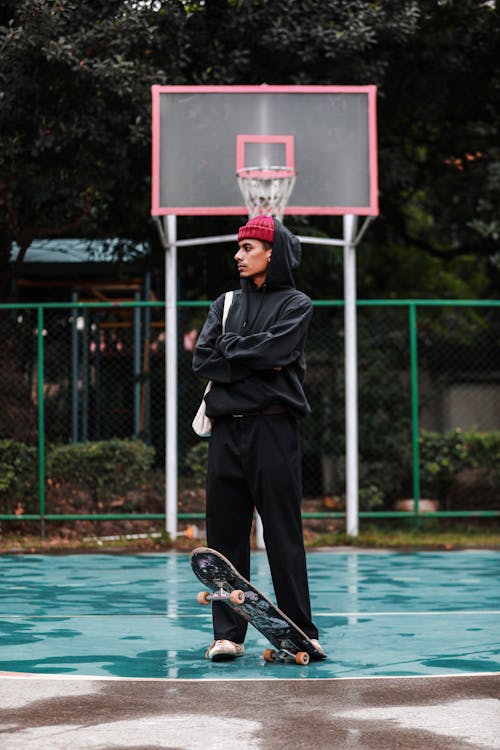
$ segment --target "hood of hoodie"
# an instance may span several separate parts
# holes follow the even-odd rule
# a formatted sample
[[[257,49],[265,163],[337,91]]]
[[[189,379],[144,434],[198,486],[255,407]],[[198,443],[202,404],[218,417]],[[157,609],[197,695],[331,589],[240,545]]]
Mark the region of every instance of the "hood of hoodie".
[[[295,288],[295,284],[292,271],[299,266],[301,258],[301,247],[299,239],[278,220],[274,217],[274,237],[273,246],[270,262],[266,274],[265,285],[267,289],[272,289]],[[242,287],[243,291],[255,291],[255,286],[251,280],[242,280]]]
[[[272,254],[266,273],[265,283],[258,287],[249,279],[241,279],[242,293],[236,292],[226,323],[225,331],[221,336],[222,295],[214,304],[218,312],[208,317],[197,343],[193,360],[193,368],[196,373],[213,380],[212,387],[205,397],[208,416],[214,418],[231,414],[255,413],[272,405],[283,405],[295,416],[308,414],[310,410],[303,388],[305,369],[304,347],[312,308],[311,300],[295,288],[293,273],[300,263],[301,251],[299,239],[275,219],[275,228]],[[275,341],[266,341],[266,332],[277,322],[281,323]],[[282,366],[280,357],[284,357],[287,363]]]

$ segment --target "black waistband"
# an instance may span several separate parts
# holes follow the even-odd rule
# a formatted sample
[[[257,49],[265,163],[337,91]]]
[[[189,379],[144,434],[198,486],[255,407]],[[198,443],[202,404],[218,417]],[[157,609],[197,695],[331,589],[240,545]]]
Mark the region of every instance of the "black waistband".
[[[273,404],[261,410],[245,413],[236,413],[229,416],[236,418],[248,417],[261,416],[273,415],[284,414],[288,412],[288,410],[285,406],[277,404]]]

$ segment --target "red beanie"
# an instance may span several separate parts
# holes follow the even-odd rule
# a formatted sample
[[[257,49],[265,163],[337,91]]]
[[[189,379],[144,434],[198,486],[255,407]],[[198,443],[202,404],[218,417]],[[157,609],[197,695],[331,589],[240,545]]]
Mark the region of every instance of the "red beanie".
[[[274,237],[274,217],[262,215],[253,218],[248,221],[246,225],[240,227],[238,234],[238,241],[248,238],[258,239],[265,242],[273,243]]]

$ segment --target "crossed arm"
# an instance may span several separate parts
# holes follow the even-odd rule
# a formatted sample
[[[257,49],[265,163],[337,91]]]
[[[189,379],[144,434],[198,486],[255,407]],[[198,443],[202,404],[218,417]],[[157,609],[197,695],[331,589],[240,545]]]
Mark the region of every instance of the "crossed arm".
[[[222,333],[221,316],[222,312],[219,300],[212,306],[197,343],[193,359],[193,369],[195,373],[216,381],[229,383],[238,381],[250,375],[252,371],[273,370],[279,371],[296,360],[301,354],[302,344],[312,313],[312,307],[309,299],[305,297],[298,300],[294,299],[282,310],[279,318],[264,331],[244,336],[233,332]]]

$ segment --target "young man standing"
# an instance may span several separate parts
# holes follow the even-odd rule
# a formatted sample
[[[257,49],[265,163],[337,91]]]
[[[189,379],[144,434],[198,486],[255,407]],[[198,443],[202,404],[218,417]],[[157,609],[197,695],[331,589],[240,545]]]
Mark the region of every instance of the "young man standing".
[[[254,506],[262,519],[266,548],[278,606],[311,638],[317,641],[318,631],[312,622],[301,516],[302,487],[301,478],[301,454],[297,418],[310,412],[303,388],[305,369],[304,347],[312,310],[311,300],[295,288],[292,272],[300,263],[301,249],[299,239],[271,216],[258,216],[239,229],[238,239],[239,249],[235,256],[242,287],[236,293],[222,334],[223,294],[212,304],[194,351],[193,369],[196,374],[214,382],[206,398],[207,415],[214,421],[210,440],[207,472],[206,525],[208,545],[227,556],[244,577],[250,577],[250,538]],[[205,655],[209,660],[226,660],[243,655],[247,623],[222,602],[213,604],[214,641]]]

